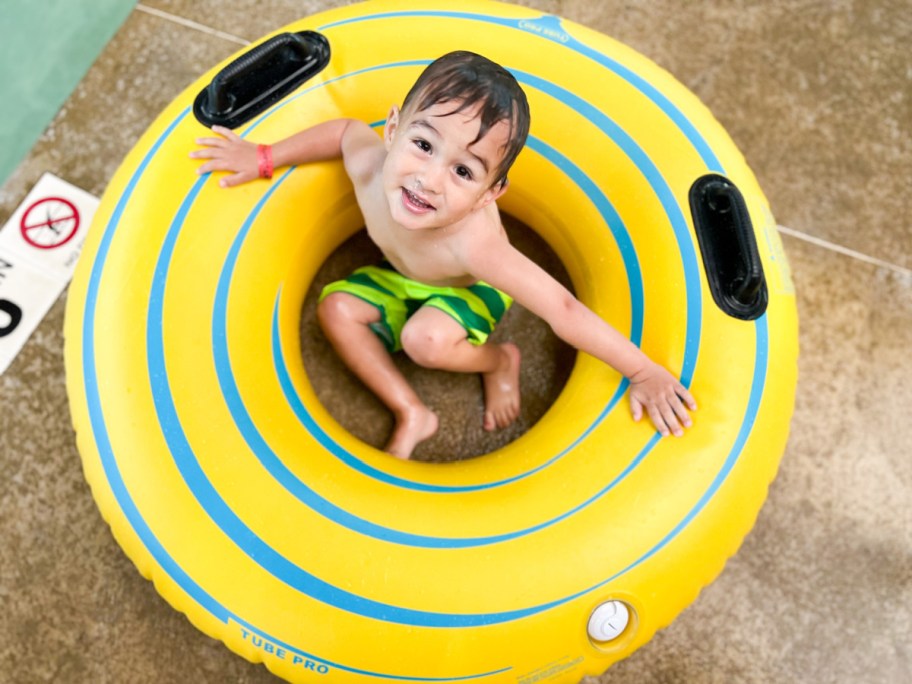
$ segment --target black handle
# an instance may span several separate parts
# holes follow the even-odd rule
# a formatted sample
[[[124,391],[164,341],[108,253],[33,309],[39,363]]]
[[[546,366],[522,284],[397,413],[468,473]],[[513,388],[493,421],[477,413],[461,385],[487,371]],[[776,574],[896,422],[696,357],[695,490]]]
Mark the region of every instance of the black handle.
[[[765,312],[768,302],[768,293],[751,220],[742,195],[736,186],[723,176],[710,174],[697,179],[691,187],[689,198],[695,227],[711,292],[717,305],[727,314],[745,320],[754,320]]]
[[[221,70],[197,96],[193,108],[194,114],[201,123],[209,127],[215,124],[236,128],[277,102],[323,69],[328,63],[330,56],[329,43],[323,35],[312,31],[279,34],[242,55]]]

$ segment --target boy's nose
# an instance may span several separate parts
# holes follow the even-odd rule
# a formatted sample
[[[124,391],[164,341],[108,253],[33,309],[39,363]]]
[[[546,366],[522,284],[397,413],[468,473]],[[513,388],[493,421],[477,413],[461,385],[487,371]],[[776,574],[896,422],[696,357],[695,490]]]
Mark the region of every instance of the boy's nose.
[[[443,176],[445,169],[442,164],[430,162],[425,165],[420,174],[418,180],[424,190],[431,193],[439,193],[442,186]]]

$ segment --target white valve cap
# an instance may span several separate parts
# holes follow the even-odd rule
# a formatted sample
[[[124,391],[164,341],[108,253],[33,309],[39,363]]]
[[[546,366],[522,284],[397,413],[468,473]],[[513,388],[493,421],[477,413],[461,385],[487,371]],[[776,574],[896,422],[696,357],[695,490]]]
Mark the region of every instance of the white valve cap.
[[[591,639],[598,642],[605,642],[613,640],[620,636],[627,627],[630,616],[627,605],[620,601],[612,600],[599,605],[593,612],[588,623],[588,633]]]

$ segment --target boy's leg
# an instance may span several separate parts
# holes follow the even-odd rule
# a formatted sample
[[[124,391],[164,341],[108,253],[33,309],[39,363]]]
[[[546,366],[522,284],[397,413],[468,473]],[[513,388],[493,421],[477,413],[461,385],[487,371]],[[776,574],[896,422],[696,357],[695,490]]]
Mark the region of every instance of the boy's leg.
[[[327,337],[342,360],[363,383],[393,412],[396,423],[392,436],[384,450],[400,458],[408,459],[416,445],[435,434],[438,424],[438,418],[420,399],[397,368],[382,342],[370,328],[370,324],[380,320],[380,311],[373,305],[345,292],[335,292],[326,296],[317,307],[318,319]]]
[[[476,372],[482,375],[485,397],[484,428],[488,431],[508,426],[518,418],[520,410],[520,398],[519,377],[521,359],[519,349],[512,343],[495,344],[490,342],[480,345],[471,344],[466,336],[466,329],[449,314],[431,306],[424,306],[409,319],[402,332],[401,340],[404,351],[418,364],[430,368],[460,372]]]

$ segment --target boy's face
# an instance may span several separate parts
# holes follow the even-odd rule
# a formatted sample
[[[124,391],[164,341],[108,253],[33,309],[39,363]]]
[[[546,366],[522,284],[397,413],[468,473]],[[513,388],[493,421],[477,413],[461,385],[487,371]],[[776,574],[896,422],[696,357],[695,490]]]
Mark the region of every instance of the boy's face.
[[[508,141],[509,127],[503,120],[492,126],[483,138],[473,144],[480,128],[480,119],[476,117],[477,109],[472,109],[452,114],[458,103],[448,102],[434,105],[420,112],[400,112],[395,106],[389,116],[385,131],[385,141],[388,152],[383,168],[383,183],[393,219],[402,226],[411,230],[440,228],[454,224],[498,198],[506,189],[499,183],[495,184],[497,169]]]

